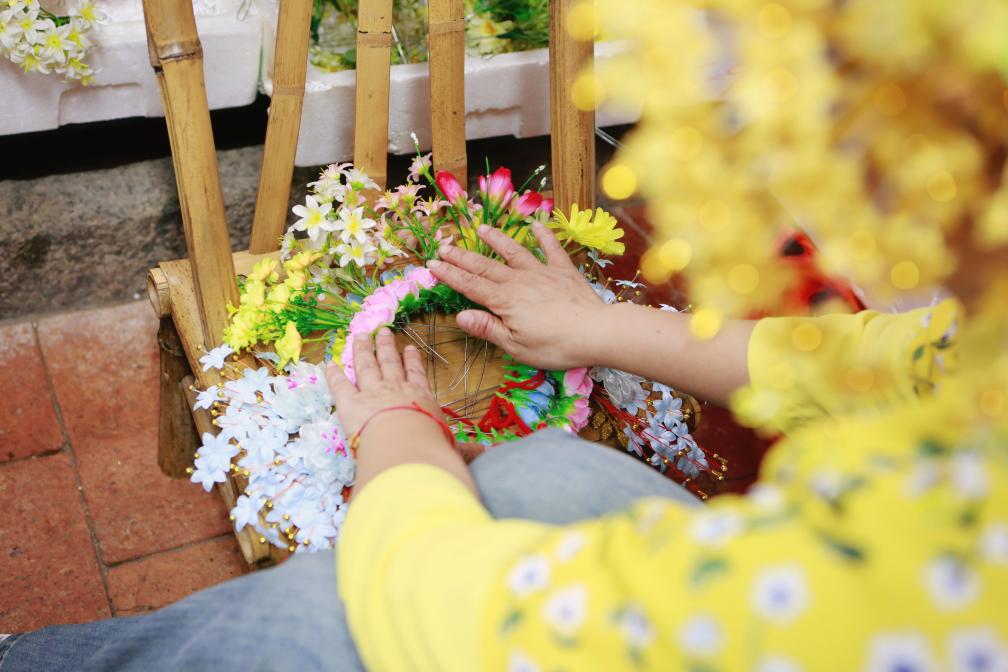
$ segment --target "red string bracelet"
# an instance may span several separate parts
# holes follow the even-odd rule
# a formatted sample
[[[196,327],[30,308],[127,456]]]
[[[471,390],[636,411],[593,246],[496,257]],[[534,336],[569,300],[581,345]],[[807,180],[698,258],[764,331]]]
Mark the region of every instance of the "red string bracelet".
[[[358,431],[353,434],[349,439],[349,448],[355,456],[359,446],[361,436],[370,423],[378,416],[384,413],[392,411],[403,410],[411,411],[419,413],[429,418],[438,424],[448,441],[455,447],[455,438],[449,426],[446,421],[427,410],[421,407],[418,403],[414,401],[409,405],[401,405],[384,408],[377,411],[367,418]]]

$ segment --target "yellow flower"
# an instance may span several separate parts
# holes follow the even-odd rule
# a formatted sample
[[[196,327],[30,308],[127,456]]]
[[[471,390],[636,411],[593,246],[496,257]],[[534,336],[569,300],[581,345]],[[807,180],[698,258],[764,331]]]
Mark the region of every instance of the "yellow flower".
[[[334,339],[330,347],[330,355],[334,361],[339,361],[339,360],[346,345],[346,334],[339,334]]]
[[[309,251],[302,251],[284,263],[284,268],[288,274],[303,270],[323,256],[321,252]]]
[[[307,281],[307,274],[302,270],[297,271],[290,271],[284,282],[285,286],[292,290],[299,290],[303,289]]]
[[[223,330],[224,342],[237,351],[250,346],[259,340],[258,333],[261,321],[260,311],[254,306],[243,306],[232,316],[231,323]]]
[[[477,233],[477,227],[473,226],[462,226],[457,246],[489,256],[493,254],[489,246],[480,239]],[[530,227],[526,226],[521,226],[505,232],[518,243],[526,247],[535,248],[538,244],[535,238],[531,233]]]
[[[277,270],[278,266],[277,261],[271,258],[265,258],[255,264],[252,271],[248,276],[248,280],[258,280],[264,282],[276,282],[278,278]]]
[[[286,323],[284,335],[275,342],[275,347],[276,353],[280,358],[279,367],[283,367],[288,361],[295,361],[299,359],[302,345],[302,340],[294,322],[290,321]]]
[[[272,287],[269,291],[266,298],[266,302],[270,310],[277,313],[284,309],[288,304],[290,297],[290,288],[285,284],[279,284]]]
[[[625,245],[617,240],[623,236],[624,230],[616,227],[617,221],[613,216],[599,208],[595,209],[594,218],[591,209],[579,210],[576,203],[571,206],[571,213],[569,218],[558,210],[554,212],[554,218],[551,223],[551,227],[557,230],[558,238],[562,241],[571,240],[578,244],[597,250],[602,253],[620,255],[625,252]]]
[[[265,301],[265,284],[260,280],[252,280],[246,283],[244,290],[240,297],[240,304],[243,306],[262,306]]]

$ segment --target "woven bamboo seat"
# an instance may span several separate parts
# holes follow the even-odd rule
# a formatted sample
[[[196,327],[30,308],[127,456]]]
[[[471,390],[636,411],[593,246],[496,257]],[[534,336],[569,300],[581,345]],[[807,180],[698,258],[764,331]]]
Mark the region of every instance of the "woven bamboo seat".
[[[161,391],[158,463],[165,475],[185,478],[202,432],[217,432],[207,410],[192,411],[194,385],[204,389],[220,381],[218,371],[203,371],[198,358],[221,343],[229,303],[238,304],[236,273],[248,273],[257,259],[278,254],[279,240],[286,227],[288,201],[298,137],[306,72],[312,0],[283,0],[279,6],[273,92],[249,250],[232,254],[204,82],[202,51],[189,0],[143,0],[151,63],[161,89],[180,201],[188,255],[186,259],[162,262],[148,272],[148,290],[152,305],[160,318]],[[568,93],[576,74],[592,60],[593,43],[576,41],[561,27],[575,0],[551,2],[551,81],[553,189],[558,206],[565,208],[574,202],[590,205],[594,200],[594,113],[576,110]],[[429,0],[429,51],[432,110],[433,161],[437,170],[447,170],[466,182],[464,90],[464,21],[462,0]],[[360,0],[358,16],[356,110],[354,164],[385,187],[387,155],[392,0]],[[276,560],[275,550],[248,526],[236,536],[248,563],[263,566]],[[233,476],[219,488],[230,508],[240,487]]]

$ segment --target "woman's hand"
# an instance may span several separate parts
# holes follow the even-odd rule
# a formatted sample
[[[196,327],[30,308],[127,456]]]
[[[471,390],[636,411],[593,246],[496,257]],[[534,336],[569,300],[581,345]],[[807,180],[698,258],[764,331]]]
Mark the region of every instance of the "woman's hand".
[[[428,383],[423,357],[415,347],[407,345],[401,358],[396,348],[392,332],[387,328],[382,328],[376,337],[376,353],[372,352],[370,338],[358,338],[346,347],[352,347],[357,384],[353,384],[347,379],[338,363],[330,364],[326,371],[328,383],[342,428],[348,437],[358,433],[367,420],[383,409],[416,403],[436,417],[441,418],[441,412]],[[422,423],[434,424],[430,419],[414,412],[408,412],[422,419]],[[384,414],[379,418],[384,422],[386,414],[390,418],[397,411]]]
[[[325,372],[343,430],[349,437],[362,431],[358,449],[354,493],[359,493],[369,481],[384,471],[403,464],[414,463],[428,464],[443,469],[456,477],[476,495],[476,487],[460,453],[452,449],[452,444],[437,421],[413,410],[396,410],[375,414],[391,407],[417,405],[437,419],[442,419],[441,411],[428,384],[423,358],[415,347],[407,346],[402,357],[398,353],[391,330],[384,328],[378,332],[374,354],[369,337],[354,339],[352,344],[357,384],[350,383],[338,364],[331,364]]]
[[[547,263],[543,264],[530,252],[501,231],[484,226],[479,227],[479,236],[504,259],[507,265],[457,246],[445,245],[440,250],[442,262],[432,261],[428,267],[438,279],[491,311],[469,310],[459,313],[457,321],[460,328],[471,335],[492,342],[516,359],[530,365],[552,370],[560,370],[595,364],[598,333],[606,306],[576,268],[553,234],[543,224],[535,223],[532,228],[545,254]]]

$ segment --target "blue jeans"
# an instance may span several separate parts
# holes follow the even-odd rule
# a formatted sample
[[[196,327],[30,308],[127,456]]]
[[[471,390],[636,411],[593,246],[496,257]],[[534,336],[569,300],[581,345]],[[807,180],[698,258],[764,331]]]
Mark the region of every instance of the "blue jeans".
[[[0,672],[31,671],[142,670],[263,670],[322,670],[355,671],[363,669],[348,631],[337,588],[334,551],[295,555],[277,568],[260,571],[211,587],[150,614],[74,625],[55,626],[13,636],[0,643]],[[497,518],[525,518],[560,524],[601,516],[647,496],[661,496],[695,507],[699,503],[683,489],[627,455],[571,437],[558,430],[547,430],[516,442],[495,447],[472,463],[471,468],[486,508]]]

